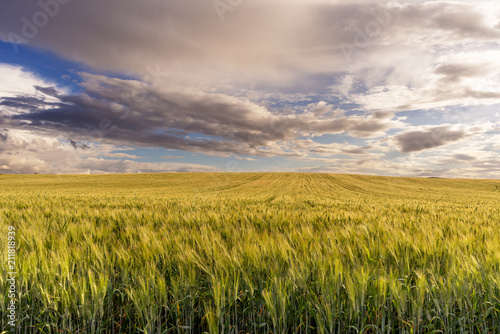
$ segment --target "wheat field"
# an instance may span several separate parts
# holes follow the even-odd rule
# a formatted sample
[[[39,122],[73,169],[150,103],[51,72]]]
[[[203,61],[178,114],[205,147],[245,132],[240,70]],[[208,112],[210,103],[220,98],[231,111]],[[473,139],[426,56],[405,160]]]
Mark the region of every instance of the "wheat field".
[[[323,174],[269,173],[176,173],[170,174],[99,175],[0,175],[0,250],[6,255],[8,226],[14,226],[17,234],[18,333],[460,333],[500,333],[500,181],[408,178]],[[2,329],[7,331],[7,260],[5,255],[0,265]]]

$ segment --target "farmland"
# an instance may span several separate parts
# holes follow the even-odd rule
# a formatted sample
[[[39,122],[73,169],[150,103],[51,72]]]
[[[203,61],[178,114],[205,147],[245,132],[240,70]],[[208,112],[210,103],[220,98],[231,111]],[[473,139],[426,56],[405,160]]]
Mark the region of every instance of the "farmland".
[[[0,175],[0,249],[7,250],[7,228],[14,225],[17,235],[18,332],[24,333],[384,333],[500,333],[500,181],[403,178],[351,175],[275,173],[179,173],[173,174],[97,175]],[[6,255],[0,265],[2,291],[8,291]],[[7,330],[7,295],[1,295],[2,329]]]

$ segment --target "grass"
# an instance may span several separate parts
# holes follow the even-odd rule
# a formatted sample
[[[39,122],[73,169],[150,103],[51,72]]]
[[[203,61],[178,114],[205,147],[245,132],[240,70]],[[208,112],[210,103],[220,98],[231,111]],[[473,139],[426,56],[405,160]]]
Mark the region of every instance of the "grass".
[[[0,175],[0,222],[4,236],[0,240],[0,249],[7,250],[7,226],[14,225],[17,231],[18,333],[433,333],[500,333],[500,181],[401,178],[349,175],[274,173],[219,173],[187,174],[90,175]],[[7,291],[7,259],[0,263],[2,291]],[[2,329],[8,330],[5,316],[8,297],[1,293]]]

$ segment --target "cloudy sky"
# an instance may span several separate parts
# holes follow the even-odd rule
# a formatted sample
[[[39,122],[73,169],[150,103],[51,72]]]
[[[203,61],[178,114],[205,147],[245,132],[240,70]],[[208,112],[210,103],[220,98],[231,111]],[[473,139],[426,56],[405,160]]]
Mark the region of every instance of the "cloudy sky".
[[[500,11],[498,1],[449,1],[231,0],[39,0],[4,0],[0,2],[0,173],[86,173],[200,171],[293,171],[371,174],[383,175],[498,178],[500,174]]]

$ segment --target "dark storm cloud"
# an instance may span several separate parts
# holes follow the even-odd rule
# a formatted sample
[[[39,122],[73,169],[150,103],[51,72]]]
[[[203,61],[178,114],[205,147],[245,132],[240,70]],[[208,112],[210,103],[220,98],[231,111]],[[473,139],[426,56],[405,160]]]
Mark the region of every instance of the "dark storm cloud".
[[[68,142],[69,140],[71,146],[76,150],[77,149],[83,149],[81,150],[91,149],[89,148],[91,147],[84,143],[79,144],[78,142],[71,139],[68,139]]]
[[[19,96],[15,97],[0,97],[0,106],[3,106],[15,109],[24,110],[24,111],[31,110],[36,110],[40,108],[52,105],[56,106],[58,104],[53,104],[47,101],[43,98],[36,97],[30,96]]]
[[[403,127],[402,123],[392,119],[393,113],[379,113],[375,116],[365,115],[345,116],[324,103],[310,110],[300,114],[278,115],[263,107],[244,99],[218,94],[210,94],[193,91],[167,91],[133,80],[124,80],[95,75],[83,74],[85,91],[80,95],[65,96],[57,94],[50,88],[37,88],[58,97],[59,103],[44,104],[44,99],[30,99],[28,105],[26,97],[9,98],[8,103],[24,110],[6,118],[10,126],[48,133],[65,133],[73,138],[71,142],[73,147],[77,147],[76,139],[112,142],[146,146],[154,146],[191,151],[221,154],[237,154],[265,156],[281,155],[292,156],[303,153],[285,151],[275,143],[282,142],[295,142],[297,138],[308,133],[323,134],[347,133],[359,137],[369,137],[395,127]]]
[[[35,85],[34,88],[38,91],[50,96],[55,97],[57,97],[59,94],[56,88],[54,87],[42,87]]]
[[[396,135],[394,137],[402,152],[407,153],[420,151],[441,146],[465,138],[470,135],[466,130],[455,130],[450,126],[440,126],[423,130],[411,131]]]

